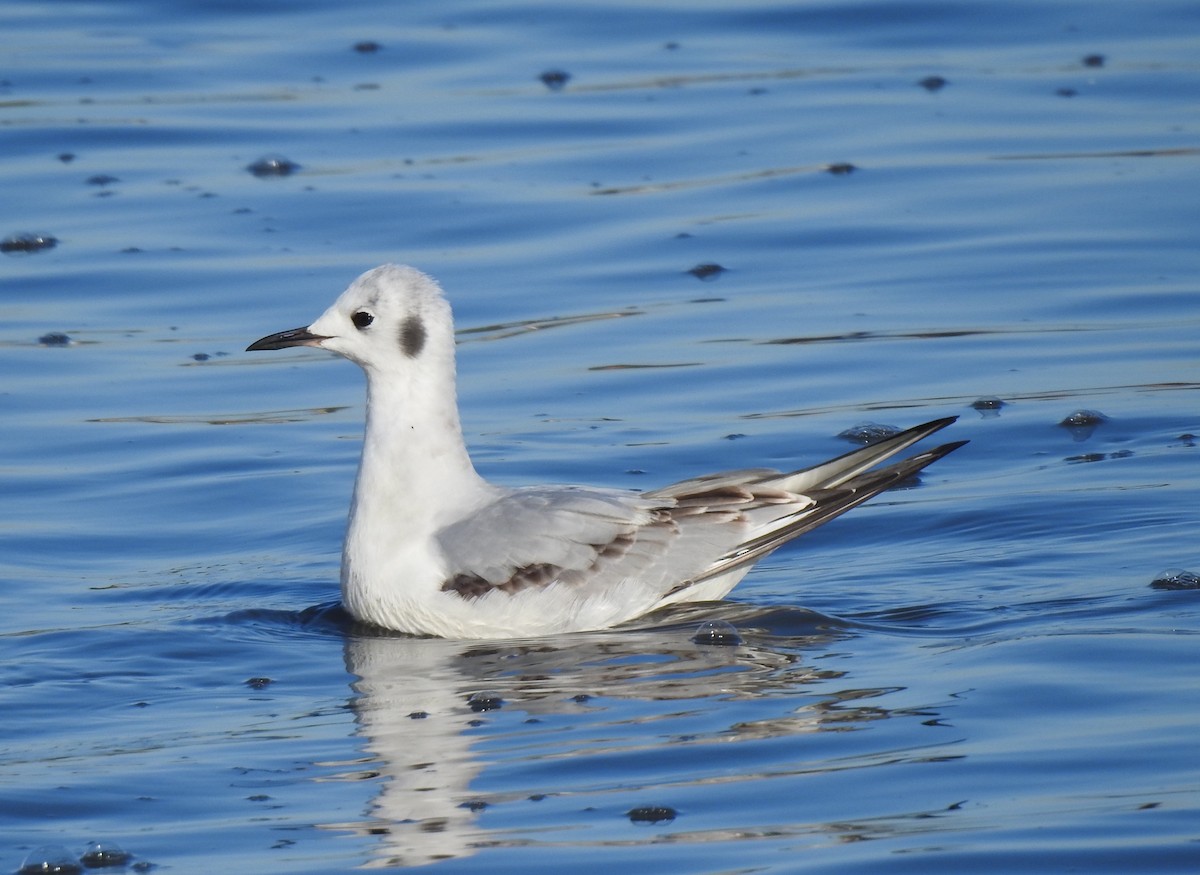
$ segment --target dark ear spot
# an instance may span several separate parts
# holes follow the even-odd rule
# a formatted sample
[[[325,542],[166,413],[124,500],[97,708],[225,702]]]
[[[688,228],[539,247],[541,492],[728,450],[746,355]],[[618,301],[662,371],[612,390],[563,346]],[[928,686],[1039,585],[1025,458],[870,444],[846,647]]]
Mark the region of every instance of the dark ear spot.
[[[427,334],[421,319],[416,316],[410,316],[401,323],[398,337],[401,350],[406,355],[411,358],[417,357],[425,345]]]

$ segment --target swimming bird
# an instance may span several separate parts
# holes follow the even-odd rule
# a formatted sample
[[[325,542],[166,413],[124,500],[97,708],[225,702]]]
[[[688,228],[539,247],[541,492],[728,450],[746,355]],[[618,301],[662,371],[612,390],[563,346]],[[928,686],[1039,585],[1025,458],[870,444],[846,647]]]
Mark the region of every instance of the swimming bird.
[[[451,309],[437,281],[413,267],[387,264],[361,274],[312,325],[268,335],[250,345],[247,351],[312,346],[340,354],[359,365],[367,377],[366,428],[341,560],[342,605],[357,620],[405,633],[453,638],[516,638],[609,628],[669,604],[722,599],[757,561],[789,541],[833,519],[958,448],[966,441],[945,444],[882,467],[876,466],[953,422],[954,416],[928,422],[809,468],[785,473],[767,468],[749,468],[704,475],[645,492],[578,486],[503,487],[489,483],[475,471],[463,438],[456,396],[455,337]]]

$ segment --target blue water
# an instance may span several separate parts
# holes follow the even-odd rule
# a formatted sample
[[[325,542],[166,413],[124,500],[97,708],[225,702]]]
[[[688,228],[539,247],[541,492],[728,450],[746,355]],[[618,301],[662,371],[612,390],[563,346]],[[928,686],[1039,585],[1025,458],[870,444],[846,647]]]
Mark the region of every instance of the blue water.
[[[1200,758],[1196,751],[1199,589],[1150,585],[1169,570],[1197,571],[1200,123],[1196,4],[1175,2],[449,3],[7,3],[0,10],[0,239],[39,234],[56,246],[0,255],[0,491],[0,871],[79,857],[93,840],[128,851],[127,871],[327,872],[426,864],[444,872],[1193,872],[1200,868]],[[845,452],[844,428],[962,415],[946,436],[972,442],[921,476],[768,558],[721,604],[688,608],[609,633],[471,644],[381,635],[349,624],[336,608],[339,546],[361,432],[363,392],[358,369],[318,351],[243,354],[250,340],[311,321],[361,270],[395,259],[439,276],[457,309],[463,422],[480,471],[505,484],[563,480],[644,489],[707,471],[752,465],[799,466]],[[736,626],[740,647],[693,643],[698,624],[718,618]],[[298,166],[288,175],[256,176],[246,168],[269,156]],[[1105,415],[1092,429],[1058,425],[1079,409]],[[726,268],[706,281],[687,272],[701,263]],[[559,89],[538,78],[550,70],[569,74]]]

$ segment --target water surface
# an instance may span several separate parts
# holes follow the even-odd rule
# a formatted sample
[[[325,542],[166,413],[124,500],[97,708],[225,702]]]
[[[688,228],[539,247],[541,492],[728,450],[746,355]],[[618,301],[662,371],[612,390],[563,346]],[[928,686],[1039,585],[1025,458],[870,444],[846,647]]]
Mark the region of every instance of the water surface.
[[[1200,595],[1168,570],[1196,571],[1198,306],[1195,194],[1200,177],[1194,5],[1179,3],[458,3],[403,4],[8,4],[0,12],[1,237],[40,235],[56,246],[0,256],[0,366],[3,370],[0,793],[0,866],[14,871],[52,845],[76,860],[92,840],[124,847],[128,870],[310,872],[425,865],[444,871],[829,872],[1195,871],[1200,860],[1195,661]],[[961,415],[949,438],[972,441],[920,477],[765,560],[723,604],[677,610],[610,633],[470,644],[389,636],[350,624],[336,607],[337,556],[362,429],[360,373],[322,352],[243,354],[254,338],[311,321],[359,271],[395,259],[438,275],[457,309],[463,422],[480,471],[504,484],[563,480],[642,489],[725,467],[805,465],[845,451],[844,428]],[[696,627],[714,619],[734,625],[740,646],[696,644]],[[1080,409],[1104,414],[1093,428],[1058,424]],[[260,176],[246,169],[267,157],[293,173]]]

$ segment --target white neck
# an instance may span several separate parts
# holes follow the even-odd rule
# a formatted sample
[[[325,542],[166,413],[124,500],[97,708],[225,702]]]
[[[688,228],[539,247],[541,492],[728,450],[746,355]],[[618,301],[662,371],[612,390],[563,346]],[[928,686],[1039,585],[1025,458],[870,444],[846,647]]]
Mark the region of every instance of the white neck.
[[[389,577],[407,577],[406,570],[419,578],[421,570],[411,566],[433,559],[431,541],[437,530],[492,499],[498,491],[475,472],[463,440],[455,396],[453,370],[446,380],[431,380],[420,375],[379,374],[368,370],[366,431],[343,554],[342,588],[379,588],[403,587],[404,580],[364,580],[357,569],[389,569]]]

